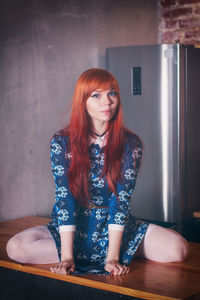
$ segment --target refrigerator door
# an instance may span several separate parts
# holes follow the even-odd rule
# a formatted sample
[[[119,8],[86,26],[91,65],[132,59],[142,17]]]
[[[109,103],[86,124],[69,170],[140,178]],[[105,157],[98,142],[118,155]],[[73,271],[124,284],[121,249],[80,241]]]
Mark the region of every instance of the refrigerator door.
[[[187,167],[187,178],[186,176],[187,184],[187,214],[187,218],[190,220],[194,212],[200,211],[199,188],[200,153],[200,140],[199,136],[200,120],[200,48],[188,47],[186,49],[186,67],[187,71],[186,82],[186,128],[187,132],[186,134],[187,156],[187,161],[186,159]]]
[[[125,125],[141,137],[144,145],[143,150],[143,157],[135,189],[132,198],[132,213],[137,217],[153,221],[177,223],[181,222],[182,212],[182,203],[184,196],[184,168],[183,164],[184,148],[184,126],[180,126],[184,116],[184,110],[180,112],[180,101],[182,101],[180,95],[180,59],[183,52],[178,45],[164,45],[133,46],[110,48],[107,49],[107,69],[117,78],[120,88]]]

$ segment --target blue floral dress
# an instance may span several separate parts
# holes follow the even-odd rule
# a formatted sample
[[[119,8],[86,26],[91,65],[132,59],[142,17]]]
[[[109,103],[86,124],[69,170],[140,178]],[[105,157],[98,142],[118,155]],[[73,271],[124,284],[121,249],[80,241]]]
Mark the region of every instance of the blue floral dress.
[[[141,145],[137,137],[130,133],[126,133],[126,143],[121,168],[121,179],[116,188],[118,199],[113,192],[108,191],[108,186],[105,177],[101,178],[104,162],[104,155],[103,150],[106,137],[102,138],[92,139],[88,147],[89,154],[91,165],[91,169],[89,174],[90,188],[90,195],[95,207],[87,208],[80,207],[69,190],[66,173],[69,167],[71,155],[67,150],[67,146],[69,139],[67,136],[56,134],[52,140],[51,145],[51,153],[52,171],[55,181],[55,203],[52,214],[52,221],[48,224],[48,228],[54,238],[57,247],[59,259],[61,259],[61,253],[60,228],[65,228],[71,230],[75,230],[74,249],[74,257],[76,269],[75,274],[109,274],[104,269],[108,248],[109,237],[108,232],[109,226],[117,226],[124,231],[120,251],[120,263],[129,265],[133,257],[147,230],[148,223],[137,219],[130,214],[131,206],[131,195],[134,189],[135,184],[142,153]]]

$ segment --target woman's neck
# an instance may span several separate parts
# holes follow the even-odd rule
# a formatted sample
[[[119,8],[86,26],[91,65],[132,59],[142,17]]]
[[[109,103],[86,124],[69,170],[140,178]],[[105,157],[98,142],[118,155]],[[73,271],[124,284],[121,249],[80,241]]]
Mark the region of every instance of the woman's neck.
[[[107,122],[93,122],[92,126],[90,127],[90,131],[96,135],[99,136],[105,135],[103,134],[106,132],[107,128]]]
[[[98,137],[102,137],[106,134],[107,130],[105,130],[102,134],[98,134],[95,132],[91,130],[90,131],[91,133]]]

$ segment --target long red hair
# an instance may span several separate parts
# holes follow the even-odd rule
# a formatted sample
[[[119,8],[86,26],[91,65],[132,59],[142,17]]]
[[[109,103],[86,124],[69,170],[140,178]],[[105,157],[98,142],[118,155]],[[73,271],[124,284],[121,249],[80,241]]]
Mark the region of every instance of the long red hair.
[[[105,175],[108,184],[108,188],[116,194],[116,182],[119,176],[120,170],[120,162],[123,154],[125,138],[125,130],[123,125],[121,104],[119,87],[116,79],[112,74],[105,70],[97,68],[93,68],[86,71],[81,75],[77,81],[72,102],[72,110],[70,124],[64,130],[64,134],[69,136],[69,143],[67,152],[71,151],[71,158],[70,167],[67,175],[70,189],[73,195],[79,202],[83,206],[88,206],[91,200],[89,193],[89,184],[88,180],[90,168],[90,163],[88,151],[89,125],[89,117],[87,113],[86,104],[87,99],[91,96],[92,92],[98,89],[105,90],[111,88],[117,92],[118,98],[118,105],[117,110],[113,118],[109,121],[107,131],[108,131],[107,142],[104,149],[104,166],[102,176]]]

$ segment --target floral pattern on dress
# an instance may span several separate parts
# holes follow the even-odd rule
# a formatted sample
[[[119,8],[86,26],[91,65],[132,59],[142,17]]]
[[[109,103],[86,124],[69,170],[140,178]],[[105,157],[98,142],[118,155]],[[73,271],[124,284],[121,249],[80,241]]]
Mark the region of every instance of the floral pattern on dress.
[[[101,196],[93,196],[93,198],[92,199],[94,204],[98,205],[102,205],[103,201],[103,197]]]
[[[55,176],[60,176],[64,175],[64,167],[62,165],[58,165],[54,167],[54,172]]]
[[[149,223],[137,219],[131,215],[131,195],[134,189],[139,166],[142,154],[141,144],[135,135],[128,133],[126,137],[126,145],[121,164],[120,178],[117,183],[116,189],[117,195],[112,192],[108,191],[107,184],[105,177],[101,177],[104,164],[104,157],[103,148],[106,141],[95,143],[95,140],[88,146],[89,156],[91,164],[91,169],[89,175],[91,198],[96,207],[94,208],[84,208],[79,206],[69,190],[67,175],[66,176],[72,154],[68,152],[69,137],[58,134],[56,134],[52,140],[51,145],[51,155],[52,171],[55,182],[55,202],[52,213],[52,221],[48,224],[48,228],[53,236],[57,247],[59,258],[61,258],[61,244],[59,230],[59,226],[64,225],[76,225],[76,229],[74,243],[74,256],[76,268],[75,274],[109,274],[104,269],[106,257],[108,252],[109,237],[108,228],[108,224],[118,224],[124,226],[124,232],[121,245],[120,254],[120,262],[129,265],[134,255],[146,232]]]

